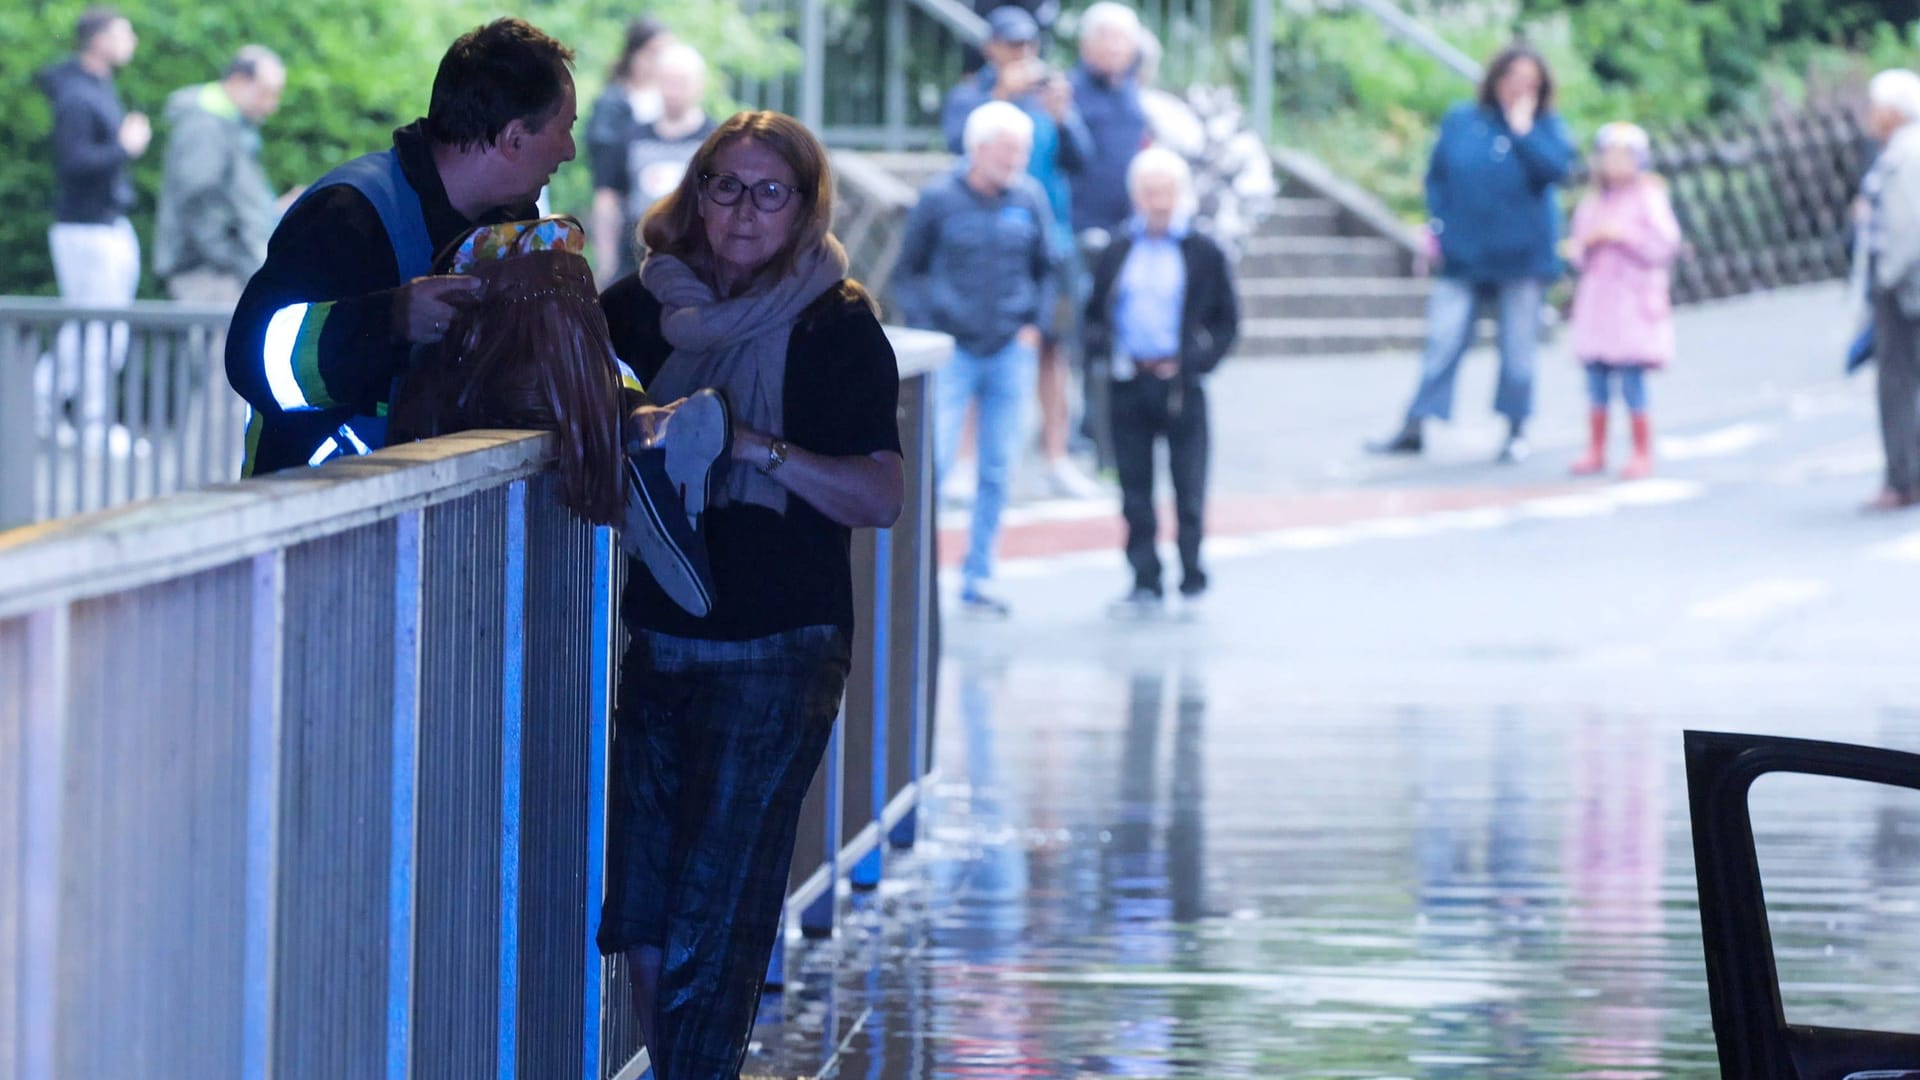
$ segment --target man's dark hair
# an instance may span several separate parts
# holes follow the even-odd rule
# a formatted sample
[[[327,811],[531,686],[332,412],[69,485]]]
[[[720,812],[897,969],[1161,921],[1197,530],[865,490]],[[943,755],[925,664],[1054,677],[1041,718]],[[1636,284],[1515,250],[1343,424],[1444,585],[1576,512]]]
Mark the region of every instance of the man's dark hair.
[[[646,49],[659,35],[668,32],[665,24],[650,16],[643,16],[630,22],[626,30],[624,47],[621,55],[611,70],[608,82],[623,82],[627,77],[635,55]]]
[[[1539,112],[1543,115],[1553,109],[1555,102],[1555,82],[1551,69],[1540,52],[1524,42],[1516,42],[1501,51],[1489,64],[1479,88],[1478,99],[1483,106],[1499,109],[1497,91],[1499,84],[1515,64],[1524,61],[1533,62],[1542,78],[1538,106]]]
[[[536,131],[555,115],[571,77],[568,66],[575,56],[569,48],[518,18],[502,18],[473,30],[456,40],[442,59],[433,83],[425,130],[433,141],[465,150],[492,145],[508,124],[518,118]]]
[[[98,35],[123,18],[119,10],[111,6],[100,5],[88,8],[78,18],[75,25],[75,45],[77,50],[84,51]]]

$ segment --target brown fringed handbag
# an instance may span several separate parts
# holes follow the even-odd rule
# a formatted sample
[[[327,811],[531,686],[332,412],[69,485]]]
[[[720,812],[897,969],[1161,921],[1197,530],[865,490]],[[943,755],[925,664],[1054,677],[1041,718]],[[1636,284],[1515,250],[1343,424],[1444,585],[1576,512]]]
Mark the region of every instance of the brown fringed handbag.
[[[395,443],[479,428],[545,429],[557,433],[560,501],[581,518],[597,524],[618,524],[624,512],[622,379],[589,265],[583,256],[585,231],[573,217],[551,217],[475,228],[436,261],[436,272],[470,274],[484,281],[482,300],[458,313],[440,343],[419,349],[393,405],[389,441]]]

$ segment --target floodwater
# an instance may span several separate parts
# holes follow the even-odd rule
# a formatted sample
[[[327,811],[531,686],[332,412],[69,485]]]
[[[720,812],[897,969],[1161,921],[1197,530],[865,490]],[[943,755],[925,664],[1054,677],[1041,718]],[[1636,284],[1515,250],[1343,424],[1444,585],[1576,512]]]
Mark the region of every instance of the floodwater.
[[[1656,716],[1592,711],[1280,708],[1262,700],[1261,679],[1175,662],[1129,672],[1012,661],[946,665],[937,745],[938,785],[923,817],[924,841],[876,893],[853,897],[848,932],[794,953],[795,983],[767,1001],[747,1075],[909,1079],[1054,1077],[1257,1078],[1627,1079],[1718,1076],[1701,949],[1681,742],[1685,727],[1763,731],[1907,748],[1920,745],[1920,712],[1843,717]],[[1920,793],[1830,780],[1769,776],[1751,798],[1790,1022],[1920,1031]]]

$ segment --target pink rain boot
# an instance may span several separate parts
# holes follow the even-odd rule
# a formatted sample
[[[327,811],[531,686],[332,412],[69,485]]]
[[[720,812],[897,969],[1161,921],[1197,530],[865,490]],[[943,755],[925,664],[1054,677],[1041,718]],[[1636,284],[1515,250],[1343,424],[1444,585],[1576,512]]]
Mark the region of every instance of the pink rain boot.
[[[1605,455],[1609,420],[1608,411],[1602,407],[1591,410],[1589,419],[1590,437],[1590,446],[1587,454],[1572,465],[1571,474],[1575,476],[1591,476],[1600,474],[1605,468]]]
[[[1644,414],[1636,414],[1631,419],[1633,450],[1631,458],[1620,474],[1622,479],[1631,481],[1645,478],[1653,473],[1652,436],[1649,418]]]

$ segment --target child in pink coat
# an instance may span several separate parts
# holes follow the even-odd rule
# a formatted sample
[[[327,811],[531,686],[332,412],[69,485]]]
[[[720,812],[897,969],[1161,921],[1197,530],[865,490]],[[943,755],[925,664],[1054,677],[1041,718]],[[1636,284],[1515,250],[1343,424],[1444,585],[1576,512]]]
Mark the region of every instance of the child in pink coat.
[[[1647,412],[1645,373],[1665,367],[1673,359],[1675,341],[1670,299],[1670,268],[1681,248],[1681,234],[1663,178],[1647,170],[1648,138],[1643,129],[1629,123],[1611,123],[1597,133],[1593,174],[1597,184],[1576,209],[1567,244],[1568,259],[1580,270],[1570,321],[1572,353],[1586,367],[1591,403],[1589,452],[1572,466],[1575,475],[1593,475],[1604,471],[1610,401],[1616,381],[1632,421],[1633,455],[1621,474],[1626,479],[1644,478],[1652,471],[1652,434]]]

